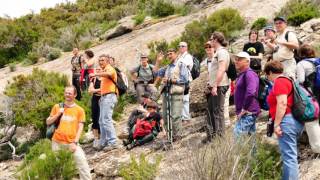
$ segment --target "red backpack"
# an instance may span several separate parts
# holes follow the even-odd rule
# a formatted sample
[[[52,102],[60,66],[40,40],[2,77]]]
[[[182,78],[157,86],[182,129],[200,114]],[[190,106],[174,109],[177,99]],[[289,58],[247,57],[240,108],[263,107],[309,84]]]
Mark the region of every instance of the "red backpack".
[[[148,120],[141,119],[137,119],[135,130],[133,134],[133,138],[135,139],[139,137],[143,137],[151,133],[154,126],[155,127],[156,125],[156,121],[152,120],[150,123]]]

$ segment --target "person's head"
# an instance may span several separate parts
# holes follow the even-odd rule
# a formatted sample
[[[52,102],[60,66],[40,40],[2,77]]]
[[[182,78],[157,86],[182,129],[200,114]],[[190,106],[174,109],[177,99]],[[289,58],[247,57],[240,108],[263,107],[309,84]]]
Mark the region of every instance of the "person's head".
[[[280,61],[272,60],[270,61],[265,64],[264,71],[268,79],[272,81],[278,76],[282,74],[284,70],[284,68],[281,62]]]
[[[64,94],[65,101],[70,103],[74,102],[75,99],[77,95],[77,91],[75,87],[71,85],[72,86],[69,86],[65,87]]]
[[[224,33],[219,32],[215,32],[211,35],[210,39],[214,48],[216,49],[217,48],[220,46],[226,47],[228,43],[227,43],[223,34]]]
[[[148,58],[147,54],[143,53],[140,55],[140,64],[144,67],[146,67],[148,64]]]
[[[209,57],[213,55],[214,51],[214,48],[212,46],[210,41],[206,42],[204,45],[205,51],[207,55],[208,57],[209,55]]]
[[[115,66],[115,58],[111,56],[107,59],[109,60],[109,64],[112,66]]]
[[[77,48],[73,48],[73,51],[72,52],[74,56],[77,56],[79,52],[79,49]]]
[[[94,57],[94,55],[93,51],[89,50],[87,50],[84,52],[87,59],[90,59]]]
[[[147,103],[147,110],[149,113],[153,113],[157,111],[158,106],[156,102],[152,101],[151,101]]]
[[[148,102],[152,101],[151,98],[151,94],[147,92],[145,92],[142,96],[143,100],[142,104],[147,104]]]
[[[279,17],[275,17],[274,20],[275,27],[276,31],[280,33],[284,32],[284,31],[287,27],[287,22],[285,18],[281,16],[277,16]]]
[[[252,42],[256,42],[258,39],[258,31],[256,30],[251,30],[249,33],[249,41]]]
[[[172,48],[167,51],[167,56],[171,63],[173,63],[176,59],[177,57],[176,50]]]
[[[188,44],[185,42],[180,42],[178,48],[179,46],[179,53],[183,54],[184,53],[188,51]]]
[[[242,72],[249,68],[250,64],[250,55],[246,52],[241,52],[237,54],[235,59],[235,63],[236,69],[240,72]]]
[[[264,29],[264,33],[266,37],[270,39],[274,39],[275,37],[275,31],[273,27],[274,26],[268,25],[270,26],[266,26]]]
[[[316,57],[316,53],[314,48],[312,48],[314,47],[308,44],[304,44],[300,46],[298,50],[298,52],[299,56],[303,59],[309,58],[313,58]]]
[[[99,59],[99,65],[101,68],[102,69],[103,69],[107,66],[109,62],[108,61],[109,56],[105,54],[101,54],[103,55],[100,55],[98,61]]]

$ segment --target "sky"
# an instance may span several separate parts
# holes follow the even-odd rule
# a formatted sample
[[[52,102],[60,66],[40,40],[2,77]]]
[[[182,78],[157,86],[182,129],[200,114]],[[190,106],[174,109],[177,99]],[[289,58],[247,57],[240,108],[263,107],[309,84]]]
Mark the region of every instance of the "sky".
[[[35,13],[39,13],[42,7],[43,8],[53,7],[58,3],[69,1],[70,2],[74,2],[77,0],[0,0],[0,16],[3,17],[6,15],[10,16],[11,18],[18,17],[25,15],[32,12],[33,10]]]

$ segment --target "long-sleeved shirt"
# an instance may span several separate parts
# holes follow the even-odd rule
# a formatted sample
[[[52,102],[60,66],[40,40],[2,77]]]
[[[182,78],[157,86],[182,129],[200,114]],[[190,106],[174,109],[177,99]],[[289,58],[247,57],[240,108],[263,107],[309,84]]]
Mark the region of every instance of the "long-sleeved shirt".
[[[236,114],[240,114],[242,110],[248,111],[254,114],[258,115],[260,112],[260,108],[259,103],[257,99],[259,87],[259,79],[257,75],[252,69],[248,68],[248,69],[244,71],[239,74],[236,82],[236,86],[234,98],[235,98]]]
[[[163,68],[159,69],[157,76],[164,78],[163,77],[171,78],[172,72],[176,65],[178,65],[180,69],[180,73],[176,83],[178,85],[183,85],[187,83],[188,83],[189,76],[187,67],[184,65],[186,64],[174,62]],[[168,68],[168,73],[166,73],[166,72]]]

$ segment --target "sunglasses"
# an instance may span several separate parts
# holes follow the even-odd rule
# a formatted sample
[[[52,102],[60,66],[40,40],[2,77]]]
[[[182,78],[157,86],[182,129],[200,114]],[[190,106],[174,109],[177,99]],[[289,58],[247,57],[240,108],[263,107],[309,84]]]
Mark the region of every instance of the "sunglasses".
[[[213,47],[210,46],[205,46],[205,49],[209,49]]]

